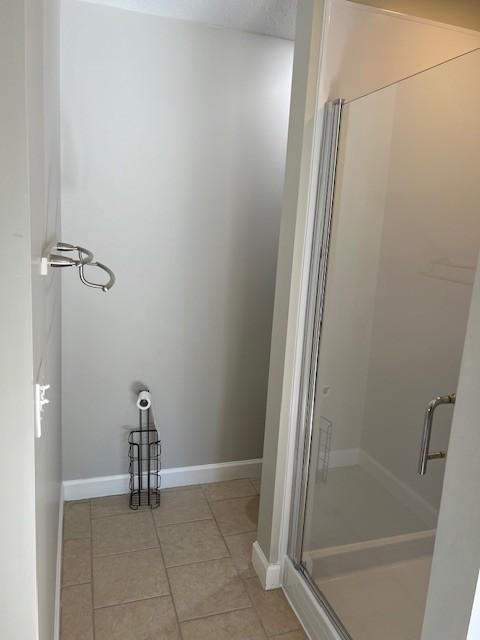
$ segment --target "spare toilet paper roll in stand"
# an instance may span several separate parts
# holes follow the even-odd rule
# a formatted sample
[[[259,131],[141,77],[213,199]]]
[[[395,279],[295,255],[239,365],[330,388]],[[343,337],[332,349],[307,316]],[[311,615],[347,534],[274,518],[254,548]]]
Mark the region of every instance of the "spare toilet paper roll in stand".
[[[137,407],[142,411],[148,410],[151,406],[151,395],[149,391],[147,390],[143,390],[138,394],[137,403]]]

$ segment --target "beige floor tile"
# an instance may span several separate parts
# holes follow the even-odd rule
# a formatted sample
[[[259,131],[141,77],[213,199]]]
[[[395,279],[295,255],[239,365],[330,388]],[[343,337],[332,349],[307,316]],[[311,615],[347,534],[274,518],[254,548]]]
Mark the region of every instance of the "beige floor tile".
[[[63,547],[62,582],[62,586],[76,585],[91,582],[91,544],[90,537],[86,539],[81,539],[65,540]]]
[[[90,501],[84,502],[67,502],[64,506],[64,521],[63,536],[64,540],[87,538],[91,537],[90,524]]]
[[[93,624],[91,594],[91,584],[80,585],[62,588],[61,601],[61,640],[93,640]]]
[[[222,558],[230,555],[214,520],[205,520],[190,523],[162,526],[157,529],[166,566],[169,567]]]
[[[161,494],[172,492],[182,491],[183,490],[190,491],[194,489],[201,489],[203,485],[201,484],[186,484],[188,485],[173,486],[171,487],[161,488]]]
[[[261,624],[254,609],[244,609],[246,610],[236,611],[181,623],[182,634],[184,640],[265,640],[266,637]]]
[[[239,574],[244,578],[252,577],[256,575],[255,571],[251,562],[252,550],[252,546],[257,537],[256,532],[247,532],[245,533],[237,534],[225,536],[225,541],[234,563]]]
[[[167,596],[165,597],[149,599],[117,606],[99,609],[95,610],[95,640],[176,640],[180,638],[179,631],[171,598]]]
[[[91,517],[96,518],[106,516],[133,513],[129,506],[129,495],[115,495],[117,496],[112,496],[97,498],[91,500]]]
[[[303,630],[299,630],[299,631],[290,632],[285,634],[282,634],[271,637],[271,640],[308,640],[308,638],[306,634],[305,634]]]
[[[212,517],[208,504],[201,488],[188,489],[170,490],[162,492],[160,506],[152,512],[157,526],[208,519]]]
[[[169,589],[160,549],[149,549],[119,555],[99,557],[94,559],[93,576],[94,607],[102,607],[126,603],[132,601],[161,596],[169,594]]]
[[[277,589],[270,591],[264,591],[258,579],[256,577],[246,580],[246,585],[254,606],[261,620],[267,635],[276,635],[292,631],[300,630],[300,625],[298,620],[292,610],[281,589]]]
[[[211,507],[220,529],[224,535],[255,531],[257,527],[259,499],[258,496],[254,496],[220,501],[211,503]]]
[[[236,498],[241,497],[246,497],[256,495],[256,489],[248,479],[239,479],[234,480],[204,485],[204,491],[208,500],[212,501]]]
[[[261,479],[259,478],[251,478],[250,480],[255,488],[257,493],[260,494],[261,483]]]
[[[168,573],[179,620],[184,621],[191,619],[250,607],[251,603],[242,581],[239,577],[231,560],[226,558],[212,561],[168,569]]]
[[[129,514],[105,517],[92,520],[93,552],[94,556],[110,555],[149,548],[157,547],[158,543],[150,511]]]

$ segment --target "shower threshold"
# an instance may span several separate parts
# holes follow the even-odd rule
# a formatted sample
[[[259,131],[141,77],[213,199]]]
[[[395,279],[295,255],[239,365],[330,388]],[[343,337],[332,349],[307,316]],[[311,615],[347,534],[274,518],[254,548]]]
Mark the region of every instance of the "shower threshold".
[[[348,631],[353,640],[395,640],[420,640],[435,537],[434,529],[411,533],[352,544],[309,551],[304,554],[304,565],[318,587]]]

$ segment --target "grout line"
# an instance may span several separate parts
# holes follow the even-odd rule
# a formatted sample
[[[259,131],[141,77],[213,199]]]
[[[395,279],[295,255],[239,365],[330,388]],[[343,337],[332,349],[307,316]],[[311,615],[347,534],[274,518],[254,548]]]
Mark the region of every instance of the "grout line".
[[[236,566],[227,544],[227,537],[250,533],[254,533],[257,529],[224,534],[211,507],[211,503],[258,497],[258,493],[248,496],[241,496],[210,501],[206,495],[205,487],[210,485],[204,485],[188,486],[168,489],[168,491],[177,489],[200,488],[206,501],[210,517],[197,520],[157,525],[152,509],[145,509],[141,511],[135,511],[124,513],[115,513],[93,518],[92,500],[85,500],[81,502],[88,502],[90,516],[89,520],[90,542],[91,579],[90,583],[91,591],[92,624],[93,630],[93,640],[95,640],[95,612],[101,609],[120,606],[151,599],[166,597],[170,597],[175,615],[181,640],[183,639],[182,624],[193,621],[239,611],[243,611],[251,608],[255,613],[266,636],[269,637],[252,597],[249,592],[246,583],[253,577],[242,576]],[[200,616],[181,621],[178,614],[168,570],[180,567],[186,567],[225,559],[229,559],[237,576],[241,582],[250,604],[249,606]],[[169,594],[157,595],[121,603],[106,605],[99,607],[94,607],[94,562],[96,558],[101,558],[118,556],[145,551],[159,548],[166,577]],[[167,567],[161,543],[158,529],[164,527],[199,522],[213,521],[226,547],[227,555],[220,558],[216,558]],[[121,515],[132,515],[149,512],[158,546],[95,556],[93,550],[93,521],[99,519]],[[63,555],[62,557],[62,583],[63,581]],[[255,489],[251,479],[247,479],[253,487]]]
[[[174,526],[186,524],[192,524],[198,522],[209,522],[213,520],[214,520],[213,516],[210,517],[184,521],[168,523],[160,524],[154,522],[154,524],[157,529],[166,527],[170,526]]]
[[[245,591],[258,618],[260,622],[262,628],[266,636],[268,636],[265,627],[261,618],[258,611],[252,596],[251,595],[248,589],[246,584],[247,580],[246,578],[242,578],[243,583]]]
[[[166,566],[165,567],[167,570],[172,569],[191,566],[228,559],[232,560],[233,565],[234,564],[230,553],[227,547],[227,555],[219,556],[221,557],[210,558],[207,560],[199,560],[178,564]],[[236,566],[235,569],[236,571]]]
[[[253,488],[253,493],[252,493],[245,495],[232,496],[228,497],[220,498],[215,498],[217,499],[209,498],[206,494],[205,497],[208,503],[213,503],[222,502],[245,499],[250,498],[255,498],[259,496],[259,494],[257,493],[255,488]]]
[[[182,621],[182,623],[197,622],[195,621],[211,618],[241,611],[245,611],[252,608],[258,619],[258,615],[255,610],[253,606],[247,606],[249,607],[236,608],[231,610],[225,611],[218,613],[213,613],[202,616],[192,618]]]
[[[237,612],[244,611],[254,608],[251,606],[246,606],[244,607],[236,608],[205,615],[203,616],[198,616],[191,618],[185,619],[179,623],[182,624],[196,621],[217,616],[228,615],[226,614]]]
[[[238,535],[242,533],[245,533],[256,532],[258,528],[258,521],[254,529],[252,529],[247,531],[233,532],[226,534],[222,531],[222,529],[214,512],[210,507],[210,503],[207,498],[207,503],[212,514],[213,518],[216,523],[219,530],[222,536],[225,537],[225,535]],[[218,501],[214,501],[217,502],[225,502],[222,500]],[[205,496],[205,491],[204,494]]]
[[[135,510],[131,509],[130,510],[116,513],[111,513],[98,516],[94,516],[92,513],[91,520],[100,520],[106,518],[116,517],[123,516],[133,516],[144,513],[148,513],[148,510],[153,511],[148,506],[147,508]]]
[[[62,533],[62,543],[61,541],[62,549],[61,565],[60,576],[60,587],[59,585],[60,594],[59,601],[60,599],[59,625],[58,640],[62,640],[62,617],[63,613],[62,600],[64,586],[63,585],[64,566],[65,546],[65,536],[64,538],[65,530],[65,524],[66,514],[65,503],[64,501],[63,510]]]
[[[108,604],[96,607],[95,606],[95,611],[111,608],[119,607],[149,600],[153,600],[161,598],[168,598],[172,599],[170,593],[166,593],[168,594],[164,594],[144,597],[145,598],[140,598],[129,600],[124,602]]]
[[[235,566],[228,548],[227,549],[228,555],[218,558],[214,558],[206,560],[200,560],[180,565],[174,565],[165,568],[168,569],[175,569],[181,567],[194,566],[218,561],[228,559],[232,560],[232,564],[234,565],[234,568],[237,573],[238,577],[242,577],[238,573],[238,571]]]
[[[100,516],[96,516],[92,517],[92,520],[98,520],[115,517],[122,516],[134,516],[143,513],[147,513],[147,509],[143,510],[138,510],[136,511],[132,510],[128,512],[123,512],[107,514]],[[196,519],[189,521],[184,522],[193,522],[203,520],[209,520],[212,518],[208,517],[209,518],[204,518]],[[167,523],[170,524],[183,524],[183,521],[176,523]],[[151,509],[152,512],[158,509]],[[158,526],[167,526],[165,525],[155,525]]]
[[[148,546],[139,548],[131,549],[127,551],[123,551],[110,553],[106,553],[97,555],[93,555],[93,558],[105,558],[114,556],[121,555],[128,553],[132,553],[140,551],[143,551],[151,549],[158,549],[159,545],[158,544],[155,546]]]
[[[222,533],[223,536],[227,536],[228,537],[241,535],[249,533],[256,533],[258,529],[256,528],[252,529],[244,530],[240,531],[236,531],[227,533]]]
[[[238,496],[223,498],[212,499],[205,496],[206,499],[209,504],[214,503],[212,504],[220,503],[237,500],[243,500],[248,499],[257,498],[259,494],[255,493],[250,494],[246,495]]]
[[[141,553],[145,551],[151,551],[156,550],[160,547],[156,546],[154,547],[148,547],[131,550],[117,552],[109,554],[93,556],[94,559],[110,558],[120,556],[131,554]]]
[[[90,531],[90,551],[91,573],[91,603],[92,631],[92,636],[93,640],[95,640],[96,635],[95,632],[95,619],[94,596],[94,570],[93,539],[92,514],[92,504],[89,500],[89,511],[90,519],[89,517]]]
[[[256,607],[252,597],[247,587],[247,580],[251,580],[251,577],[247,577],[240,574],[232,557],[232,562],[239,577],[242,582],[243,587],[246,594],[251,604],[251,608],[252,608],[259,622],[260,627],[263,631],[264,635],[268,638],[268,635],[264,625],[261,617]],[[224,534],[221,530],[217,521],[217,525],[223,538],[225,544],[228,550],[230,551],[226,540],[227,536],[239,535],[241,534]],[[253,532],[257,533],[258,529],[258,521],[255,530],[241,533],[249,533]]]
[[[179,634],[180,640],[183,640],[183,634],[179,617],[171,585],[170,578],[168,574],[168,570],[166,566],[165,559],[162,548],[161,543],[155,523],[153,512],[151,515],[156,537],[159,545],[160,553],[162,558],[163,566],[165,573],[170,596],[170,598],[175,615]],[[161,499],[160,502],[161,505]]]
[[[81,582],[77,582],[69,584],[62,585],[62,589],[65,588],[80,586],[84,585],[89,584],[93,581],[89,580],[87,581]]]

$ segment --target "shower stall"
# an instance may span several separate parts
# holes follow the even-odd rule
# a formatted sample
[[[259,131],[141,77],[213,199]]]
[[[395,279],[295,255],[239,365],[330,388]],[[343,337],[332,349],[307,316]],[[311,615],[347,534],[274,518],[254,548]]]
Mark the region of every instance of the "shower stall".
[[[429,590],[442,573],[442,550],[434,550],[455,399],[480,243],[480,86],[480,52],[479,48],[356,99],[328,101],[325,109],[307,305],[299,402],[296,458],[288,556],[329,619],[334,635],[344,640],[431,640],[436,623],[426,604]],[[432,556],[439,570],[431,578]]]

